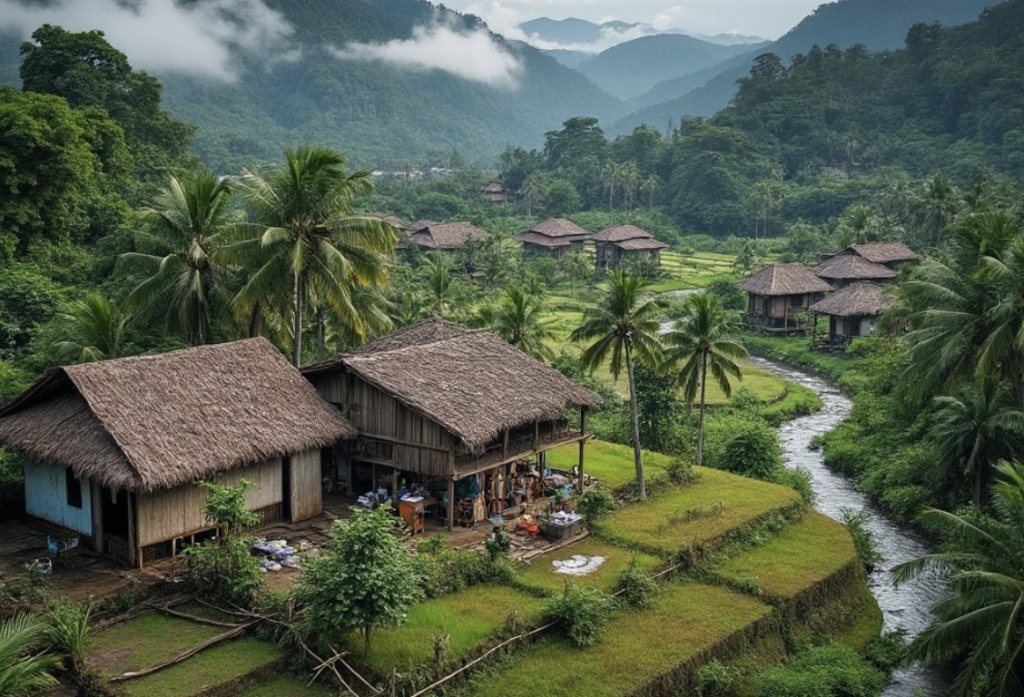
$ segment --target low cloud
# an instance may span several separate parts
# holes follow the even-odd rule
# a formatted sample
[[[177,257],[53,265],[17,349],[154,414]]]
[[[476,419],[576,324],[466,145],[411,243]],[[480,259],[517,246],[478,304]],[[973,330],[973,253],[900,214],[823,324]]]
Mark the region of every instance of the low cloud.
[[[351,43],[333,52],[338,58],[349,60],[376,60],[405,69],[425,71],[430,70],[441,70],[466,79],[498,87],[516,88],[518,75],[522,68],[518,59],[503,48],[484,29],[468,33],[460,32],[440,24],[415,27],[412,38],[403,40],[394,40],[380,44]]]
[[[549,50],[559,49],[596,54],[622,43],[657,33],[650,25],[639,24],[621,31],[611,27],[604,27],[601,31],[601,37],[597,41],[588,43],[560,43],[542,39],[537,33],[527,37],[527,42],[540,49]]]
[[[26,39],[43,23],[58,25],[69,31],[101,30],[114,47],[126,54],[133,67],[155,73],[174,72],[212,78],[229,82],[236,78],[236,67],[232,63],[232,49],[259,55],[269,63],[296,60],[300,55],[287,44],[294,31],[281,14],[257,0],[215,0],[184,7],[171,0],[136,0],[130,3],[116,0],[58,0],[44,6],[23,4],[17,0],[0,0],[0,30],[16,30]]]

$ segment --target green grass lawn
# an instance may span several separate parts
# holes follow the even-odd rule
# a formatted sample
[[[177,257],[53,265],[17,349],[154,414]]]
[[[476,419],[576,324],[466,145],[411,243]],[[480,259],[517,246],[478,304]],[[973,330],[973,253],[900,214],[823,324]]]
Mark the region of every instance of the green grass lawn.
[[[368,667],[381,675],[390,673],[393,667],[401,671],[431,659],[433,655],[432,636],[452,635],[448,658],[455,660],[465,655],[484,641],[503,625],[510,612],[514,609],[524,619],[537,619],[542,600],[506,587],[484,585],[470,588],[461,592],[416,604],[409,610],[407,622],[400,627],[374,631],[371,636],[371,647],[369,657],[364,656],[361,636],[352,634],[345,647]]]
[[[745,524],[750,523],[773,511],[780,511],[799,504],[800,497],[793,489],[750,479],[708,468],[695,468],[701,477],[691,485],[673,489],[643,505],[630,506],[617,511],[599,524],[598,535],[617,545],[638,548],[667,558],[699,540],[711,540]],[[688,521],[685,515],[692,512]]]
[[[717,569],[718,574],[731,579],[757,578],[762,591],[784,599],[790,598],[832,574],[856,559],[856,552],[851,537],[842,524],[817,512],[809,511],[800,521],[788,527],[777,536],[763,545],[730,559]]]
[[[633,481],[636,474],[632,447],[594,440],[587,442],[585,449],[584,472],[597,478],[611,488],[615,488]],[[547,466],[568,470],[578,463],[578,445],[574,444],[547,451]],[[662,473],[673,462],[671,457],[658,453],[644,451],[645,472],[648,476]]]
[[[546,640],[522,653],[517,661],[478,680],[466,691],[475,697],[565,697],[583,695],[590,697],[617,697],[635,692],[643,683],[678,666],[770,612],[768,606],[721,588],[695,584],[674,583],[666,587],[650,609],[619,615],[602,631],[600,641],[592,647],[578,649],[558,639]]]
[[[246,674],[282,657],[284,652],[276,646],[253,638],[245,637],[214,646],[190,658],[186,661],[145,677],[120,683],[120,688],[127,697],[180,697],[194,694],[206,688],[222,684],[232,679]]]
[[[330,687],[330,678],[323,676],[314,684],[307,686],[308,678],[304,677],[288,675],[281,675],[258,687],[240,693],[239,697],[332,697],[338,694],[336,689]]]
[[[660,564],[660,560],[653,556],[641,553],[635,553],[614,547],[593,537],[588,538],[569,547],[545,554],[534,559],[531,564],[521,571],[520,578],[524,584],[552,593],[559,593],[563,590],[565,582],[569,580],[582,585],[590,586],[609,593],[613,592],[619,573],[630,565],[632,558],[636,556],[637,569],[647,573]],[[596,570],[585,576],[579,577],[558,573],[553,565],[552,561],[569,559],[574,555],[597,556],[603,557],[607,560]]]
[[[171,659],[191,648],[227,630],[171,617],[154,612],[141,615],[137,618],[117,624],[95,635],[90,645],[87,660],[90,665],[95,666],[111,676],[152,666]]]

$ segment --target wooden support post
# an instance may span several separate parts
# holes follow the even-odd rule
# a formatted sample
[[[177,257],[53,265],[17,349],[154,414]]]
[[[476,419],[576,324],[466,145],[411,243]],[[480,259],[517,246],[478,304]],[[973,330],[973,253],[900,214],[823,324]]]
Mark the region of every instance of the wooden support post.
[[[533,445],[533,449],[536,450],[539,448],[539,420],[535,420],[535,428]]]
[[[584,454],[586,438],[585,424],[586,414],[586,406],[581,407],[581,436],[583,436],[579,442],[578,471],[578,484],[581,495],[584,490]]]
[[[374,463],[372,466],[372,491],[375,496],[378,490],[378,466]]]
[[[509,429],[505,429],[503,439],[503,459],[508,458],[509,433]]]
[[[454,512],[455,502],[454,475],[448,479],[448,500],[447,523],[447,528],[450,533],[454,528]]]

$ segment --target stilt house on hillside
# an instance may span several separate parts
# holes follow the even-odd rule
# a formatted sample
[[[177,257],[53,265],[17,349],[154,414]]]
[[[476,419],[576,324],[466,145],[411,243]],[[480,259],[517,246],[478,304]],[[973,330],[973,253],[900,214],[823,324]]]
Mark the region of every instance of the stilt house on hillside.
[[[770,266],[736,285],[748,293],[747,319],[751,328],[767,334],[786,336],[805,333],[812,325],[801,318],[807,314],[810,306],[822,299],[826,293],[835,289],[797,262]]]
[[[810,307],[810,312],[816,315],[820,314],[829,316],[829,330],[823,342],[829,345],[841,345],[863,336],[872,336],[875,332],[882,313],[898,304],[895,298],[885,293],[885,287],[872,283],[855,283],[845,287]]]
[[[589,239],[590,233],[571,222],[560,218],[551,218],[535,225],[525,234],[514,238],[522,243],[524,256],[531,254],[548,255],[556,259],[561,259],[565,252],[574,247],[581,248],[585,240]]]
[[[488,332],[470,330],[442,320],[426,320],[383,337],[351,352],[302,370],[324,399],[338,406],[360,433],[358,440],[346,442],[344,455],[335,463],[337,479],[344,482],[397,491],[403,478],[409,488],[430,491],[429,499],[440,501],[449,529],[463,512],[456,509],[469,498],[481,502],[466,513],[473,521],[494,513],[502,501],[485,502],[482,492],[490,481],[508,483],[507,493],[516,492],[512,483],[526,461],[552,448],[579,443],[578,482],[583,480],[586,410],[600,402],[598,396]],[[565,412],[570,407],[580,408],[580,430],[568,430]]]
[[[357,433],[336,407],[325,402],[269,341],[259,338],[147,356],[56,368],[0,411],[0,444],[24,455],[27,513],[67,530],[97,551],[136,566],[174,554],[178,545],[215,534],[200,508],[207,492],[195,484],[202,479],[229,485],[248,478],[257,484],[246,492],[246,504],[267,522],[308,519],[321,513],[321,450]]]
[[[633,225],[620,225],[604,229],[588,238],[596,245],[596,271],[614,270],[619,268],[623,259],[629,257],[636,257],[660,265],[660,251],[669,247],[669,245],[656,239],[649,233]]]
[[[853,255],[861,257],[869,262],[885,266],[896,272],[901,265],[922,259],[904,244],[899,242],[870,242],[868,243],[857,243],[849,246],[832,256]]]
[[[471,240],[482,240],[487,238],[488,234],[483,230],[467,222],[443,223],[437,223],[429,221],[424,221],[414,225],[411,235],[411,241],[419,246],[423,251],[438,250],[449,250],[460,249]]]
[[[896,271],[884,265],[872,262],[857,254],[839,254],[828,259],[819,264],[811,270],[813,274],[824,280],[837,289],[841,289],[853,283],[868,282],[882,283],[896,279],[898,275]]]

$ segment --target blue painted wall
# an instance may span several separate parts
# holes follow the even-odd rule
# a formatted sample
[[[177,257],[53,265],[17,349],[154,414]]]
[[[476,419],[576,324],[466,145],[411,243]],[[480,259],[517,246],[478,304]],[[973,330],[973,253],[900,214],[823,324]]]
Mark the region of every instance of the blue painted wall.
[[[92,535],[92,507],[91,482],[82,481],[82,508],[67,506],[66,477],[64,467],[56,465],[26,461],[25,474],[26,509],[29,514],[87,535]]]

